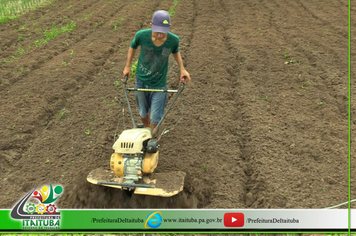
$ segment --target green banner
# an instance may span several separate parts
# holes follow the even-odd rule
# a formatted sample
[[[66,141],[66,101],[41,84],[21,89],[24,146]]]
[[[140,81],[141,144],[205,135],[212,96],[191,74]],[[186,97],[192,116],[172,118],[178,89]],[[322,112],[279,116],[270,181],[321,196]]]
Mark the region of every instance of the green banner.
[[[187,230],[195,231],[210,230],[234,230],[238,231],[251,230],[333,230],[343,231],[347,229],[347,221],[348,217],[347,210],[340,209],[336,210],[300,210],[296,209],[284,210],[271,210],[263,209],[259,210],[239,209],[193,210],[194,209],[184,210],[153,210],[155,209],[144,210],[140,209],[124,210],[69,210],[57,209],[48,213],[43,212],[39,210],[35,211],[27,210],[30,214],[14,209],[12,210],[0,210],[0,231],[100,231],[130,231],[135,230],[139,231],[146,230],[162,231]]]
[[[196,229],[201,227],[214,229],[223,227],[223,214],[208,213],[208,214],[197,211],[179,211],[140,210],[61,210],[57,212],[61,214],[54,219],[50,219],[50,216],[44,214],[42,215],[35,214],[29,219],[16,220],[11,218],[10,210],[0,210],[0,220],[5,223],[0,225],[0,230],[50,230],[97,230],[110,229],[114,230],[151,229],[176,229],[185,228]]]

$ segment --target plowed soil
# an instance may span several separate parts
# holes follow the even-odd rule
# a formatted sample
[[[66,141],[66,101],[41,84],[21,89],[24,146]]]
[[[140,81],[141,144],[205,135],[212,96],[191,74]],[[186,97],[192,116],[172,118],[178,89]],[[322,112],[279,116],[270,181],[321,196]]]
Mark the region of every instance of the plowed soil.
[[[156,173],[181,170],[187,173],[184,191],[172,198],[163,198],[134,195],[130,196],[119,190],[88,184],[85,178],[91,170],[100,167],[108,168],[115,134],[124,128],[132,128],[127,110],[123,120],[121,104],[114,97],[123,98],[122,88],[114,81],[121,81],[129,44],[137,30],[148,28],[153,12],[160,9],[167,10],[175,4],[170,0],[115,1],[101,0],[69,0],[55,2],[0,26],[0,208],[10,208],[27,192],[44,184],[63,184],[64,192],[58,204],[58,208],[326,208],[348,200],[348,6],[346,1],[272,0],[180,0],[172,17],[171,31],[181,37],[180,49],[186,69],[191,73],[192,82],[186,84],[183,94],[164,121],[163,126],[170,131],[160,139],[160,158]],[[72,21],[76,22],[76,28],[57,37],[40,46],[33,46],[35,41],[44,38],[43,32],[54,25],[60,27]],[[174,90],[178,87],[179,69],[172,56],[167,84]],[[139,121],[133,95],[129,93],[135,118]],[[128,85],[134,87],[134,79]]]

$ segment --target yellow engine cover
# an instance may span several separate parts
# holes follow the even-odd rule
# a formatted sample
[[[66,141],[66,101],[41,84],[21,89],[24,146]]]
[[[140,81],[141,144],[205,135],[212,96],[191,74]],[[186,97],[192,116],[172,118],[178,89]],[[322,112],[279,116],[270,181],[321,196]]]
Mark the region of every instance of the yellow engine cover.
[[[159,152],[154,153],[146,153],[142,163],[142,173],[153,173],[158,164],[158,157]],[[124,159],[122,155],[118,153],[114,153],[111,155],[110,166],[111,170],[115,173],[116,176],[120,177],[124,177]]]
[[[142,171],[144,173],[153,173],[153,172],[157,166],[158,162],[158,156],[159,152],[158,151],[155,153],[146,153],[144,159],[143,158]]]
[[[113,153],[111,156],[110,165],[111,170],[115,173],[116,176],[123,177],[124,175],[124,160],[121,154],[117,153]]]

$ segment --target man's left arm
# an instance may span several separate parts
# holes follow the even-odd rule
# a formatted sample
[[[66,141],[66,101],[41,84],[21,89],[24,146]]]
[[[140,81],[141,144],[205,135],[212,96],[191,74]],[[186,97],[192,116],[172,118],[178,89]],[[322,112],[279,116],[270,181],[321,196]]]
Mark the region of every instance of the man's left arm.
[[[181,73],[180,79],[181,78],[186,77],[188,80],[189,83],[191,80],[190,75],[186,70],[183,64],[183,63],[180,52],[178,52],[173,54],[172,54],[175,59],[177,62],[179,66]]]

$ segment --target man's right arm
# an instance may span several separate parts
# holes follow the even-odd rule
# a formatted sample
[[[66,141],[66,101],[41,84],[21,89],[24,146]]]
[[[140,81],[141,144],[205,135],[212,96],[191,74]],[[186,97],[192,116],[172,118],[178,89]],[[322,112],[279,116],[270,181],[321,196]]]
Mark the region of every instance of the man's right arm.
[[[131,67],[132,59],[133,58],[135,54],[137,49],[132,49],[134,48],[129,47],[127,58],[126,64],[123,72],[123,76],[129,75],[131,71]]]

